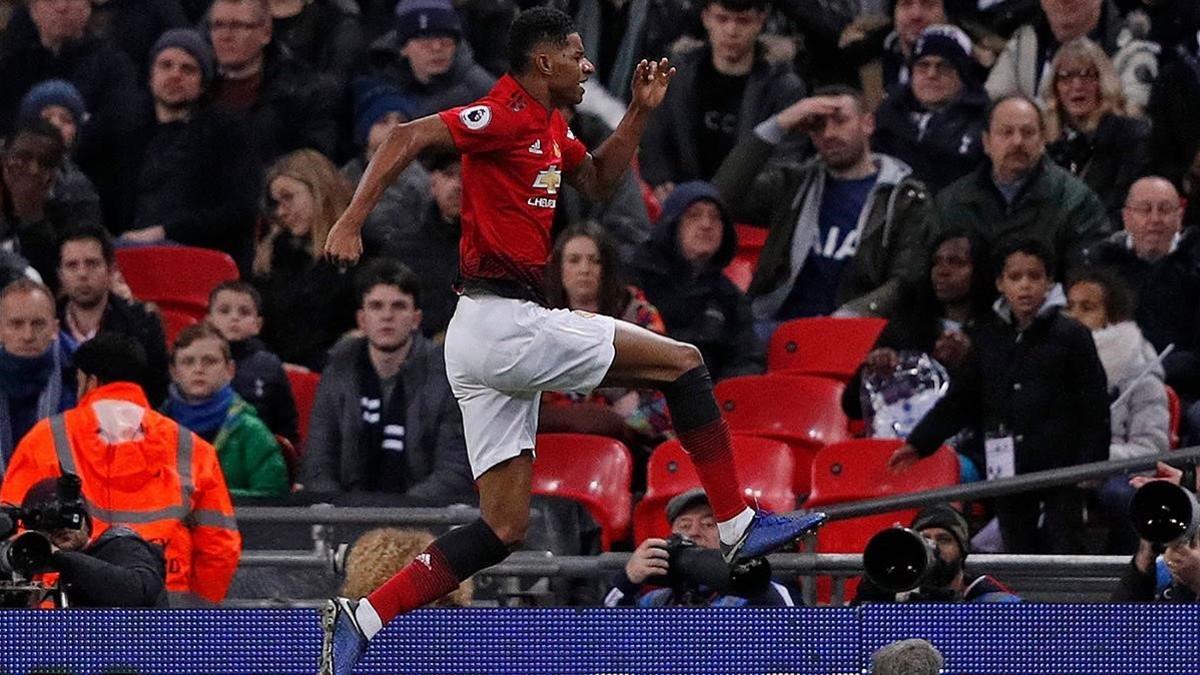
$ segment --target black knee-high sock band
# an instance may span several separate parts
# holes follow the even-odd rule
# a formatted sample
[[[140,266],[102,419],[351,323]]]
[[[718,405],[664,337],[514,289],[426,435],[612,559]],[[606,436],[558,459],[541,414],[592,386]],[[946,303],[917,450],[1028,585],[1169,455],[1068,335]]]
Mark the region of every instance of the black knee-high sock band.
[[[468,524],[454,529],[437,538],[433,545],[438,547],[458,580],[463,581],[479,571],[503,561],[510,553],[509,549],[497,536],[490,526],[480,518]]]
[[[706,366],[701,364],[661,388],[666,400],[676,433],[682,433],[702,427],[719,419],[720,412],[713,394],[713,384]]]

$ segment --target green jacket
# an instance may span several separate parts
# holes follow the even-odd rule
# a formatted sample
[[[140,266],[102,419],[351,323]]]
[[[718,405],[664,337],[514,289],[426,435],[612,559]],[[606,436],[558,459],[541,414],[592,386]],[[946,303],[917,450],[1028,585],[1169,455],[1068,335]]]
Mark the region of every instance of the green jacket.
[[[773,118],[757,126],[754,133],[738,143],[724,161],[713,181],[730,205],[736,220],[756,224],[769,223],[770,229],[748,292],[756,320],[772,320],[795,280],[819,231],[818,216],[826,169],[818,157],[803,163],[767,163],[781,132]],[[923,273],[923,263],[928,244],[927,225],[930,196],[923,184],[912,177],[910,167],[893,157],[875,154],[879,177],[861,215],[862,231],[858,248],[839,284],[836,299],[842,309],[869,316],[888,316],[894,307],[901,281],[915,279]]]
[[[285,495],[290,491],[286,465],[281,449],[274,436],[257,415],[254,408],[236,395],[224,422],[213,442],[230,494],[236,497],[272,497]]]
[[[1081,261],[1083,249],[1099,242],[1110,233],[1110,223],[1101,200],[1087,185],[1044,156],[1012,203],[1008,205],[993,180],[989,162],[946,187],[935,197],[930,230],[935,236],[947,228],[961,229],[980,234],[994,249],[1014,239],[1029,238],[1041,240],[1051,248],[1057,259],[1056,266],[1060,275]]]

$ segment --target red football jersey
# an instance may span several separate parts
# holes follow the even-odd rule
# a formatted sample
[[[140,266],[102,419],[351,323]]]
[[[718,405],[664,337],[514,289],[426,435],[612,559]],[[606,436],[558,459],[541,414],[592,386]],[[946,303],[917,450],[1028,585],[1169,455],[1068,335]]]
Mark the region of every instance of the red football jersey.
[[[564,180],[563,174],[573,171],[584,159],[588,150],[569,129],[558,110],[549,111],[509,75],[503,76],[486,96],[471,104],[439,113],[462,156],[462,201],[460,253],[460,269],[464,279],[505,279],[528,285],[540,298],[543,293],[542,280],[551,247],[550,236],[558,192]]]

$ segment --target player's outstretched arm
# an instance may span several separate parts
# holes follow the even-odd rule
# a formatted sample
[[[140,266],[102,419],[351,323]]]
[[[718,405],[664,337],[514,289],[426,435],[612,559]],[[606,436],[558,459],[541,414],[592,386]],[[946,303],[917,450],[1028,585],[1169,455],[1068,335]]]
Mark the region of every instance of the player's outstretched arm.
[[[633,76],[630,104],[617,129],[567,177],[570,184],[590,199],[596,201],[608,198],[615,189],[621,177],[628,168],[636,152],[650,116],[663,101],[670,81],[676,71],[664,57],[658,62],[644,60],[639,63]]]
[[[370,161],[350,203],[329,233],[325,247],[325,255],[333,262],[343,265],[350,265],[357,261],[362,252],[361,230],[365,220],[385,191],[408,165],[423,151],[432,148],[450,150],[456,149],[449,129],[439,116],[432,115],[395,126]]]

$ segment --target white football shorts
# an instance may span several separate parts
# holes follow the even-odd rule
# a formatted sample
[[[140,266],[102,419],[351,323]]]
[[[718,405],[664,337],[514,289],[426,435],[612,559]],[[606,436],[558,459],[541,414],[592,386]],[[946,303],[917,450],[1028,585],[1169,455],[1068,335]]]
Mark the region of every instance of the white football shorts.
[[[563,309],[548,309],[532,302],[484,294],[460,296],[445,336],[445,360],[448,379],[462,412],[467,451],[475,480],[495,465],[534,448],[541,391],[588,392],[600,385],[614,359],[615,318]]]

